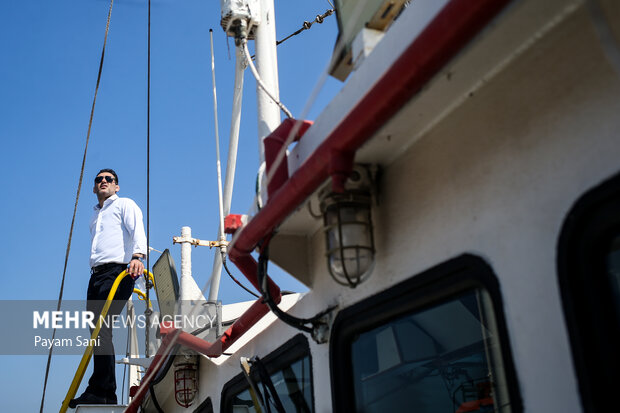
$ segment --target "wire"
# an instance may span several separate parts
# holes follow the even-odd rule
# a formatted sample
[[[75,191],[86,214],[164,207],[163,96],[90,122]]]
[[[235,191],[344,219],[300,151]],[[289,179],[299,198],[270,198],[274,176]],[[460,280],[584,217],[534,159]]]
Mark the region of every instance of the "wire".
[[[320,214],[315,214],[312,209],[311,200],[308,200],[307,204],[307,208],[310,215],[315,219],[321,219],[324,217],[319,213]]]
[[[109,29],[112,10],[114,0],[111,0],[108,13],[104,38],[98,73],[87,133],[80,174],[70,229],[69,234],[65,257],[61,284],[57,307],[58,312],[61,307],[69,255],[71,247],[72,237],[83,178],[87,153],[97,95],[102,73],[105,51]],[[53,345],[56,332],[56,329],[54,328],[51,340],[52,344],[50,348],[47,361],[43,388],[40,409],[40,413],[42,413],[45,401],[46,389],[54,345]]]
[[[225,255],[223,253],[222,256],[222,263],[226,271],[230,278],[242,288],[246,291],[252,295],[257,298],[261,297],[255,293],[245,286],[233,276],[228,267],[226,261]]]
[[[151,402],[152,400],[154,406],[158,413],[164,413],[164,412],[159,404],[158,400],[157,399],[156,394],[154,390],[154,385],[151,383],[149,386],[149,390],[151,397]]]
[[[276,409],[279,413],[284,413],[286,412],[280,398],[278,393],[270,376],[266,368],[258,356],[254,356],[250,361],[252,369],[257,368],[260,381],[263,386],[265,397],[265,404],[269,412],[270,411],[269,404],[271,403]],[[269,394],[271,394],[271,398],[269,398]],[[252,371],[251,369],[250,373],[251,375]]]
[[[292,114],[286,107],[286,106],[273,96],[269,90],[265,86],[252,61],[247,45],[247,38],[242,38],[242,46],[246,59],[259,87],[266,93],[273,102],[275,102],[286,115],[288,118],[292,118]]]
[[[306,21],[303,22],[302,27],[288,36],[281,40],[276,42],[276,46],[284,42],[292,37],[297,35],[306,30],[310,29],[314,23],[322,24],[325,18],[332,15],[336,11],[332,8],[321,15],[317,15],[314,20],[310,22]]]
[[[301,318],[295,317],[281,310],[273,300],[270,294],[267,283],[268,279],[267,274],[268,260],[268,251],[269,243],[273,234],[265,239],[259,255],[257,275],[258,282],[264,301],[269,307],[272,312],[283,322],[295,328],[308,333],[313,333],[314,327],[322,323],[321,318],[333,310],[336,307],[330,307],[310,318]],[[312,327],[306,326],[311,323]]]
[[[146,216],[147,224],[146,234],[147,238],[146,264],[147,268],[147,272],[145,276],[146,294],[146,302],[150,304],[150,289],[152,285],[149,277],[150,263],[150,252],[148,248],[150,237],[150,84],[151,72],[150,68],[151,56],[151,0],[148,0],[148,32],[147,36],[148,40],[147,45],[148,52],[147,53],[147,174],[147,212]],[[149,343],[150,327],[150,316],[153,312],[147,303],[145,311],[146,318],[145,335],[145,357],[149,359],[150,353]]]

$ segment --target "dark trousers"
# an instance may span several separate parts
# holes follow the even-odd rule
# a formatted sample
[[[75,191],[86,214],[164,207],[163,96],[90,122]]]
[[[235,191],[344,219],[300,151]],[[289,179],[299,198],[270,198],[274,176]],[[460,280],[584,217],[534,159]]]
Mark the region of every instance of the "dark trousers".
[[[112,340],[113,335],[111,322],[108,326],[104,323],[99,333],[99,344],[94,347],[93,364],[93,371],[86,392],[102,397],[116,400],[115,357],[114,348]],[[99,320],[99,316],[114,282],[119,274],[127,268],[127,264],[114,264],[99,272],[92,272],[87,293],[87,310],[93,312],[95,316],[95,322]],[[113,302],[108,311],[108,317],[120,314],[133,291],[135,281],[128,274],[121,282],[116,291]]]

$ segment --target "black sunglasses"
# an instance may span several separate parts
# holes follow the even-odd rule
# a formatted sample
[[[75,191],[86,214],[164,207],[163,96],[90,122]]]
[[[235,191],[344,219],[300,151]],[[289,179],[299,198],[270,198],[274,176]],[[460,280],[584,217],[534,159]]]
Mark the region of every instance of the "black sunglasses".
[[[95,183],[98,184],[102,182],[104,178],[108,183],[113,183],[115,179],[113,176],[97,176],[94,180]]]

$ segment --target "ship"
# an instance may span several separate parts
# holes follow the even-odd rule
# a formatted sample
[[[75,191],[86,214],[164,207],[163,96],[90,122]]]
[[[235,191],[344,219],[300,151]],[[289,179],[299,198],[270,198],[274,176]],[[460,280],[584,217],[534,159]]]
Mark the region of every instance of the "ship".
[[[133,355],[121,361],[131,366],[129,404],[120,406],[77,406],[77,412],[418,412],[603,412],[613,408],[620,367],[620,104],[620,5],[613,0],[336,0],[334,5],[339,31],[328,73],[344,82],[341,90],[315,119],[292,118],[278,97],[273,0],[221,0],[222,29],[233,39],[241,72],[249,65],[262,85],[257,89],[262,166],[253,213],[240,215],[224,202],[220,239],[211,242],[194,239],[188,226],[176,240],[183,247],[180,278],[169,254],[162,255],[153,268],[158,316],[208,314],[214,322],[206,329],[190,329],[162,323],[151,331],[149,355],[140,358],[136,335]],[[203,296],[191,276],[191,247],[203,244],[220,250],[215,267],[236,266],[259,298],[223,306],[214,295]],[[283,292],[268,274],[272,262],[309,288],[306,293]],[[257,70],[245,55],[248,42],[255,42]]]

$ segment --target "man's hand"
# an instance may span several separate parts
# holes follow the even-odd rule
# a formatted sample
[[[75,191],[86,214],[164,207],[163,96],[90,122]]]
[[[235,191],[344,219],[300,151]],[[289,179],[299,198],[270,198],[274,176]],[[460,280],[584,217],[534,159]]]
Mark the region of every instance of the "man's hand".
[[[128,272],[134,280],[140,277],[143,273],[144,269],[144,265],[141,260],[137,259],[132,259],[129,264],[128,267]]]

